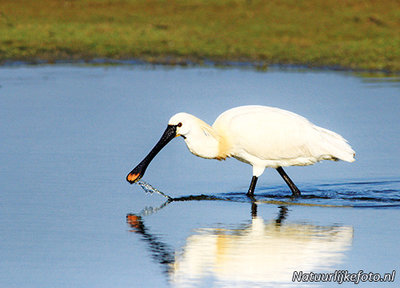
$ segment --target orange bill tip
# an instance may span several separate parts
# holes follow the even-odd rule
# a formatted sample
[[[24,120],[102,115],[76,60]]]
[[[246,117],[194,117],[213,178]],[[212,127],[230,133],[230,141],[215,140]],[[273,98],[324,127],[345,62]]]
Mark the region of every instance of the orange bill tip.
[[[132,183],[133,183],[138,180],[139,180],[139,173],[131,173],[127,175],[127,181],[128,181]]]
[[[137,216],[133,214],[129,214],[128,216],[127,214],[126,220],[127,218],[127,223],[133,228],[140,228],[141,223],[141,219],[140,216]]]

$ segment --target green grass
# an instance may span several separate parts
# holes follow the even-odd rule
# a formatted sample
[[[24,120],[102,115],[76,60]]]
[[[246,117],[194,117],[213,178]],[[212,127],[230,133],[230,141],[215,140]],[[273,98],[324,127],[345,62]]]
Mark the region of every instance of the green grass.
[[[97,58],[128,59],[137,58],[152,62],[162,62],[167,60],[200,62],[204,59],[219,61],[259,61],[265,64],[293,64],[318,66],[339,66],[343,68],[395,72],[400,72],[400,0],[394,0],[283,0],[279,1],[233,0],[190,0],[184,1],[150,0],[146,1],[122,0],[117,1],[105,0],[0,0],[0,61],[11,60],[43,60],[90,59]]]

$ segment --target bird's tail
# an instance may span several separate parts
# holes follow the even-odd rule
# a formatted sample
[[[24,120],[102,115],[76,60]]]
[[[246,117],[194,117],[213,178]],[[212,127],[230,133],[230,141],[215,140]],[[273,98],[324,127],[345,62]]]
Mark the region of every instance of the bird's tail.
[[[355,162],[355,152],[345,139],[340,135],[336,133],[326,129],[319,127],[316,128],[320,131],[319,135],[323,138],[321,142],[322,146],[323,159],[332,160],[341,160],[349,162]]]

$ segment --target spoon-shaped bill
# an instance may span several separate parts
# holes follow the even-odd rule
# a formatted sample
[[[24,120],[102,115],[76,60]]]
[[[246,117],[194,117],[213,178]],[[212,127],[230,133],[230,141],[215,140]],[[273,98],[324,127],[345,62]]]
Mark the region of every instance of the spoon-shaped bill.
[[[168,125],[167,129],[164,132],[160,139],[154,147],[144,159],[127,175],[126,180],[130,183],[132,184],[140,180],[143,176],[148,166],[154,157],[158,154],[160,150],[174,138],[176,137],[176,125]]]

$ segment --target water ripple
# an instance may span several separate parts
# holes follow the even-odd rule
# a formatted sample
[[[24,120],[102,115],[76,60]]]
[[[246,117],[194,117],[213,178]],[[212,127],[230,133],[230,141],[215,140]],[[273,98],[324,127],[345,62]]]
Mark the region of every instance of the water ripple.
[[[248,197],[243,191],[234,191],[217,194],[208,194],[188,195],[174,198],[163,193],[149,184],[144,182],[138,184],[144,189],[146,193],[157,193],[167,198],[167,202],[188,201],[202,201],[207,200],[209,201],[216,200],[242,202],[249,202],[266,203],[284,205],[300,205],[311,206],[334,207],[374,208],[400,208],[400,180],[377,181],[369,181],[347,182],[324,184],[305,184],[301,185],[301,190],[302,196],[298,198],[293,198],[289,189],[284,185],[264,187],[258,187],[253,198]]]
[[[346,206],[363,208],[368,207],[381,208],[396,207],[400,208],[400,180],[388,180],[386,181],[369,181],[347,182],[326,184],[310,185],[302,185],[302,197],[291,201],[294,203],[314,204],[321,205]],[[257,194],[257,200],[279,199],[285,201],[290,201],[290,193],[285,186],[278,186],[276,187],[260,187],[260,193]]]

